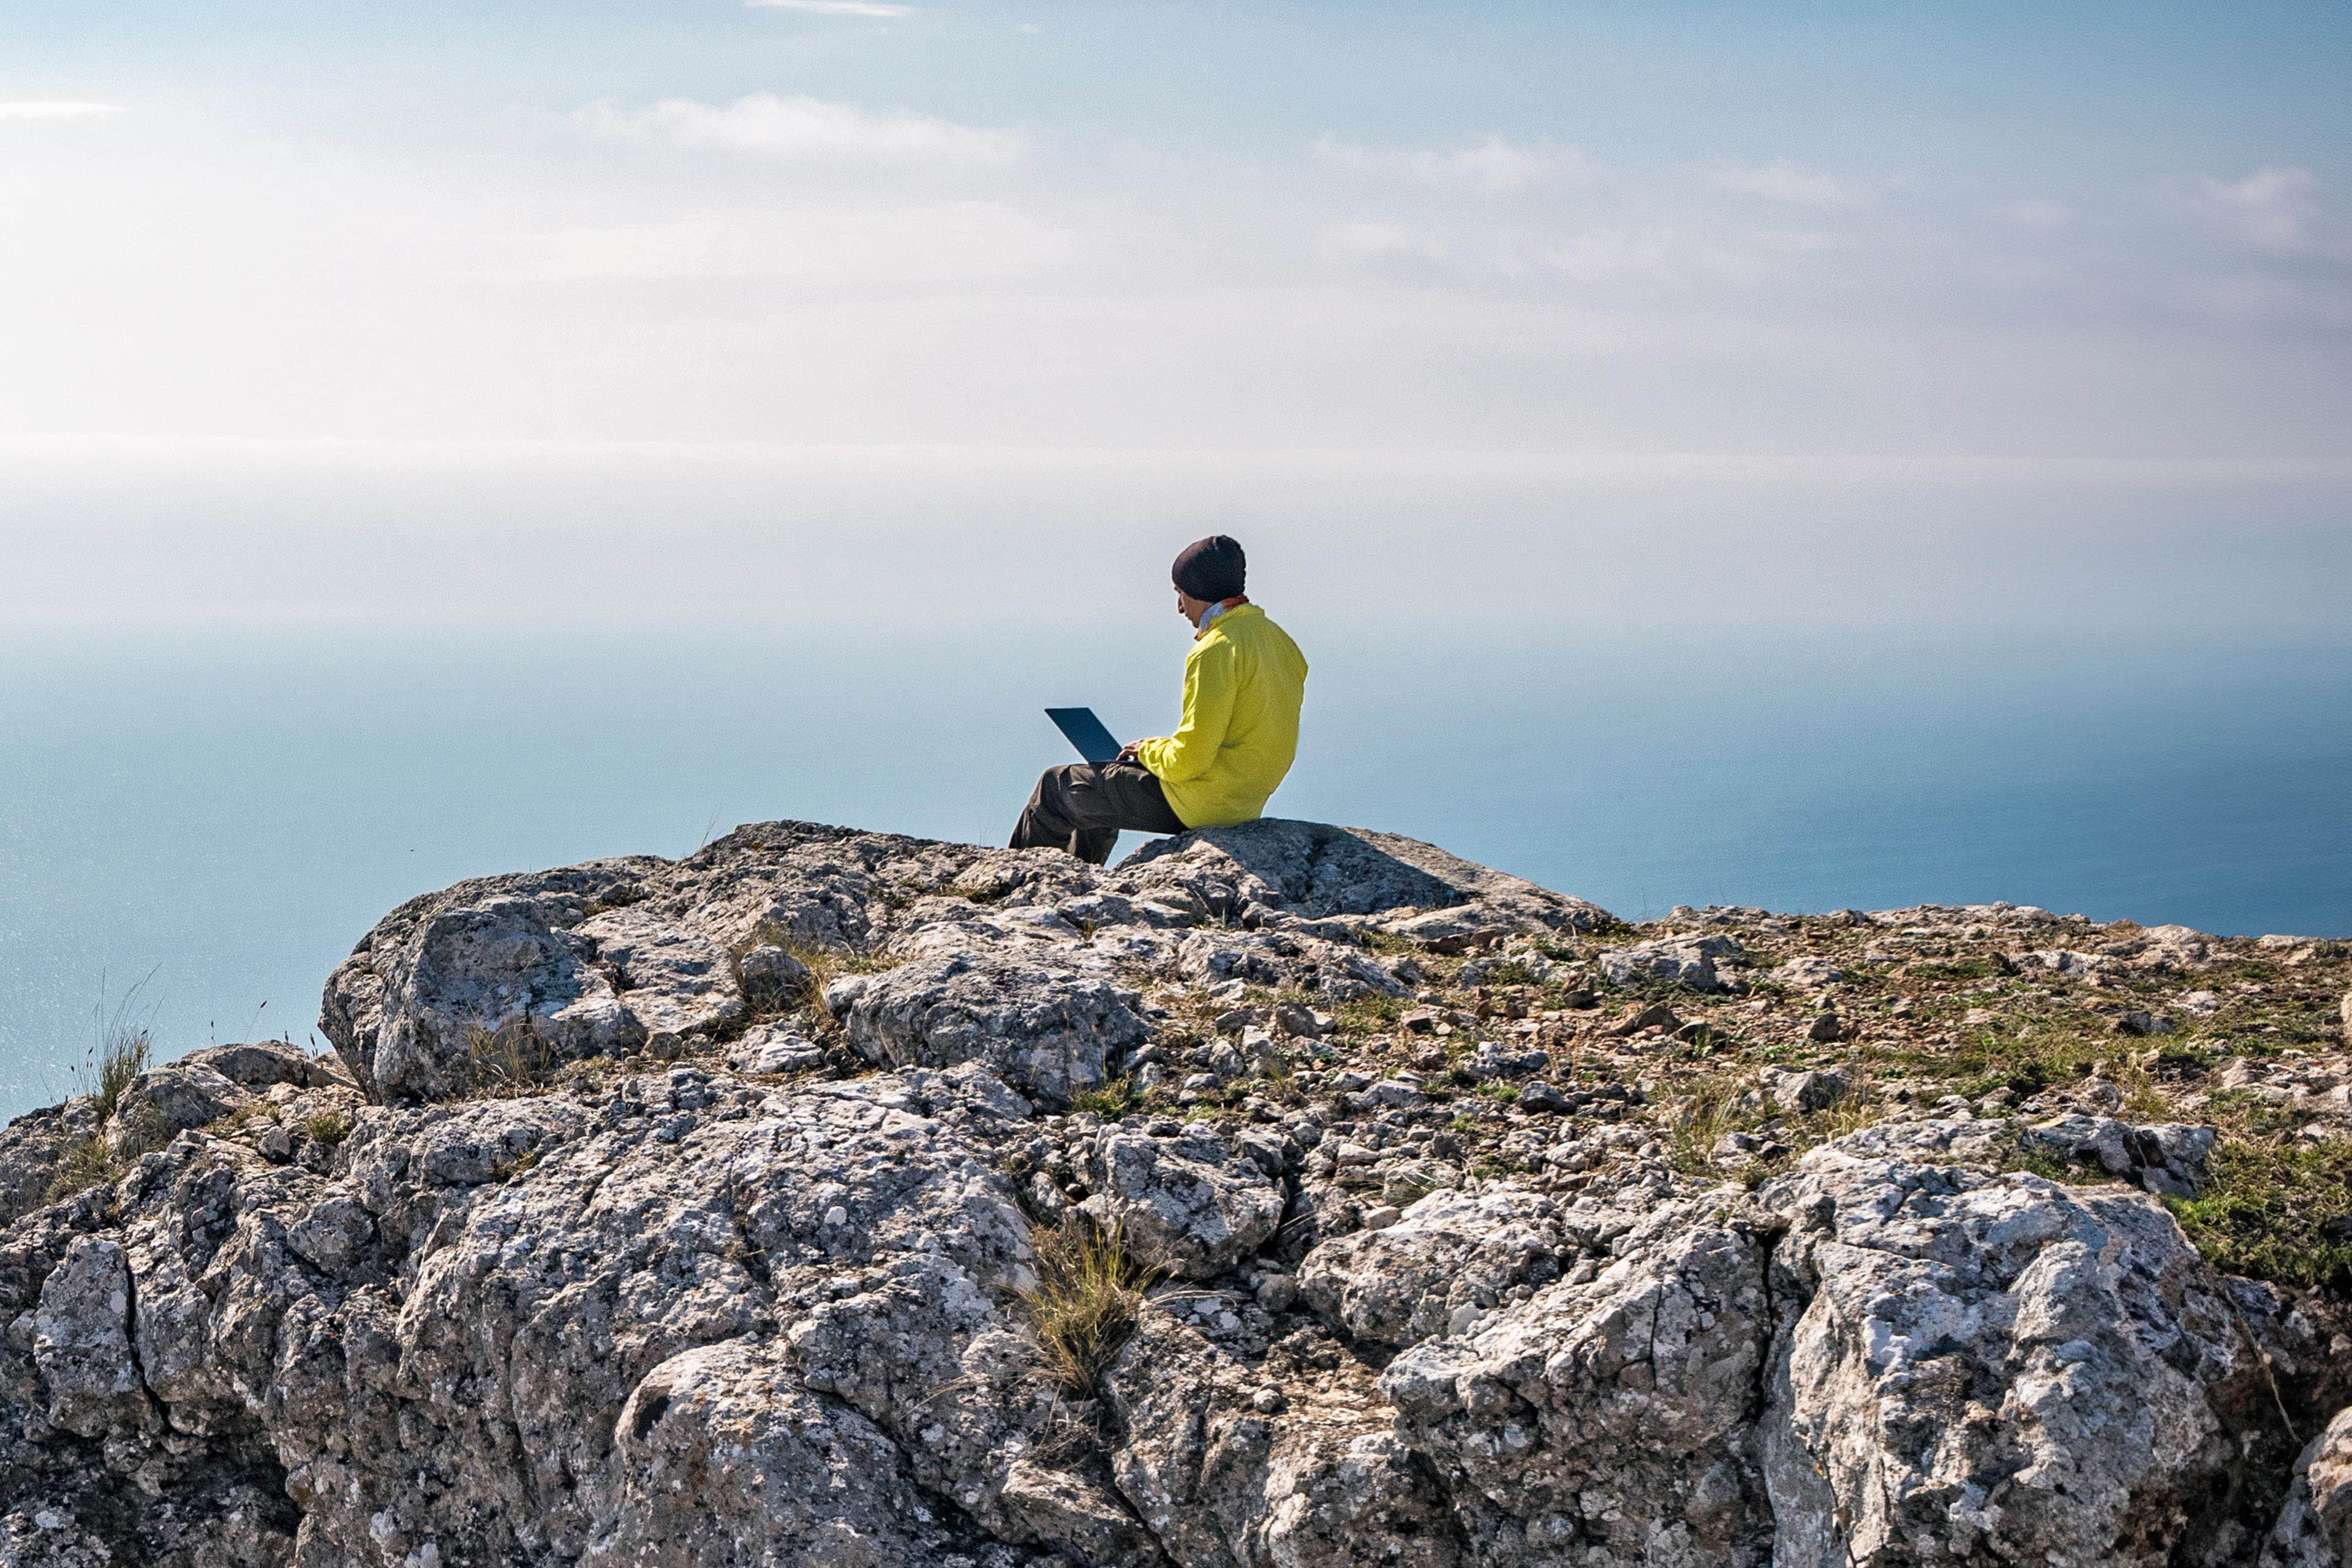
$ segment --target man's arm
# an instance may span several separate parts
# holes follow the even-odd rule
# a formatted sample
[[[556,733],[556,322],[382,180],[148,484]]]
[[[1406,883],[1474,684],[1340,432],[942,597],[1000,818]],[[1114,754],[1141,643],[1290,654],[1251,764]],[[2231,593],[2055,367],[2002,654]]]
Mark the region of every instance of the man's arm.
[[[1237,650],[1222,641],[1187,661],[1181,722],[1173,736],[1139,741],[1132,745],[1133,758],[1163,781],[1189,781],[1205,777],[1218,755],[1231,720],[1236,684]]]

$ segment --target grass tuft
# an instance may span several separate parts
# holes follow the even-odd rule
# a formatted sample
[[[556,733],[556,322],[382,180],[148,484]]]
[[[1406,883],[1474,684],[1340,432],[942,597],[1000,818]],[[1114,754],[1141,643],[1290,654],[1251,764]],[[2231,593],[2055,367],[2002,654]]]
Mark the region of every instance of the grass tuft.
[[[310,1116],[303,1124],[303,1131],[308,1138],[327,1147],[338,1146],[351,1132],[353,1123],[351,1115],[341,1111],[328,1111]]]
[[[517,1098],[536,1094],[550,1085],[556,1065],[554,1049],[538,1026],[526,1017],[509,1022],[494,1030],[473,1025],[467,1031],[469,1066],[477,1097],[489,1099]]]
[[[52,1204],[119,1179],[143,1155],[168,1143],[178,1130],[151,1107],[142,1107],[126,1118],[126,1124],[111,1134],[101,1130],[70,1145],[45,1195]]]
[[[123,1173],[130,1162],[118,1157],[110,1140],[101,1132],[80,1140],[68,1148],[46,1193],[47,1201],[53,1203],[68,1199],[89,1188],[112,1182]]]
[[[1745,1112],[1741,1104],[1747,1085],[1726,1077],[1699,1081],[1673,1112],[1668,1124],[1668,1164],[1680,1173],[1707,1177],[1720,1174],[1712,1151],[1726,1131],[1744,1131],[1755,1119]]]
[[[131,985],[110,1011],[102,999],[94,1010],[98,1038],[85,1067],[100,1121],[112,1117],[126,1089],[152,1064],[152,1037],[138,1008],[137,998],[145,980]]]
[[[842,975],[877,973],[894,967],[897,961],[882,953],[842,952],[803,943],[772,922],[763,922],[732,950],[728,959],[730,977],[755,1014],[767,1018],[800,1013],[811,1028],[822,1028],[832,1021],[824,1002],[825,988]],[[773,946],[788,953],[806,970],[808,977],[796,991],[778,994],[747,984],[741,968],[742,958],[755,948]]]
[[[1131,1075],[1122,1074],[1108,1080],[1098,1089],[1079,1091],[1070,1098],[1070,1113],[1090,1113],[1106,1121],[1118,1121],[1130,1115],[1165,1109],[1165,1102],[1159,1094],[1139,1089]]]
[[[1037,1262],[1038,1284],[1022,1296],[1024,1312],[1036,1339],[1047,1373],[1061,1391],[1076,1398],[1090,1397],[1105,1367],[1131,1333],[1148,1289],[1166,1273],[1164,1268],[1129,1250],[1121,1228],[1099,1226],[1088,1216],[1073,1213],[1053,1228],[1033,1227],[1032,1241]]]
[[[1109,1079],[1098,1089],[1080,1090],[1070,1097],[1069,1110],[1073,1113],[1090,1113],[1107,1121],[1117,1121],[1139,1109],[1141,1098],[1130,1075],[1120,1075]]]
[[[1324,1005],[1335,1021],[1330,1034],[1342,1038],[1390,1034],[1403,1013],[1417,1005],[1410,999],[1371,993],[1355,999]]]
[[[1751,1188],[1782,1169],[1804,1152],[1866,1127],[1882,1116],[1868,1081],[1853,1084],[1833,1103],[1811,1112],[1792,1113],[1748,1102],[1756,1080],[1743,1076],[1725,1075],[1696,1081],[1668,1120],[1668,1164],[1681,1173],[1711,1179],[1734,1174]],[[1783,1152],[1769,1159],[1749,1157],[1740,1162],[1718,1163],[1713,1150],[1727,1131],[1760,1131],[1769,1126]]]
[[[2190,1241],[2207,1259],[2224,1271],[2300,1288],[2324,1288],[2337,1295],[2352,1294],[2352,1145],[2224,1135],[2209,1156],[2209,1180],[2198,1197],[2166,1199]]]

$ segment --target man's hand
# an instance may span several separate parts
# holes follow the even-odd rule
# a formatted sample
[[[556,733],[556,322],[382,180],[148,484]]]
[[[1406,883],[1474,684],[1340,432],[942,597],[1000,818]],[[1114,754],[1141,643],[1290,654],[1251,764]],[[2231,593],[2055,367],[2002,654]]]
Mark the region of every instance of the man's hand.
[[[1129,742],[1123,746],[1114,760],[1118,763],[1134,763],[1138,761],[1139,749],[1140,742]]]

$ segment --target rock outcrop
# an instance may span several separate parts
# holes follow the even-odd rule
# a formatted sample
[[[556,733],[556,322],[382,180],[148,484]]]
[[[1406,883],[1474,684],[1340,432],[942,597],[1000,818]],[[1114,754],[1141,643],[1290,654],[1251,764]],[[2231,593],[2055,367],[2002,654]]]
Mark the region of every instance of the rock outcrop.
[[[327,982],[322,1021],[337,1059],[268,1044],[217,1048],[12,1125],[0,1147],[0,1564],[770,1565],[1190,1568],[2003,1563],[2304,1568],[2352,1561],[2352,1354],[2332,1295],[2221,1273],[2175,1218],[2228,1173],[2213,1125],[2143,1116],[2095,1087],[2000,1116],[1842,1059],[1874,961],[1844,950],[1786,956],[1762,911],[1696,911],[1630,940],[1603,911],[1402,838],[1271,821],[1156,842],[1118,867],[783,823],[748,827],[677,863],[638,858],[465,883],[390,914]],[[1738,1016],[1766,1018],[1792,984],[1849,994],[1826,1040],[1800,1006],[1772,1066],[1727,1078]],[[2142,942],[2151,973],[2216,962],[2222,942],[2178,931]],[[1988,910],[1987,932],[2048,934]]]

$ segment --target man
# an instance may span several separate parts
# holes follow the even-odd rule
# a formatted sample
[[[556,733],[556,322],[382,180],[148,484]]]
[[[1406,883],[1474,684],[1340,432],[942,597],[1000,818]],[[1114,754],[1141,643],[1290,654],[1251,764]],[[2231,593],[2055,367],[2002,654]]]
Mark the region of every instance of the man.
[[[1244,595],[1245,557],[1238,542],[1219,534],[1194,542],[1178,555],[1171,572],[1178,610],[1196,629],[1185,667],[1181,721],[1173,735],[1129,743],[1113,762],[1050,767],[1042,774],[1013,835],[1012,848],[1055,847],[1098,866],[1108,861],[1122,827],[1161,835],[1255,819],[1294,761],[1307,663],[1293,641]]]

